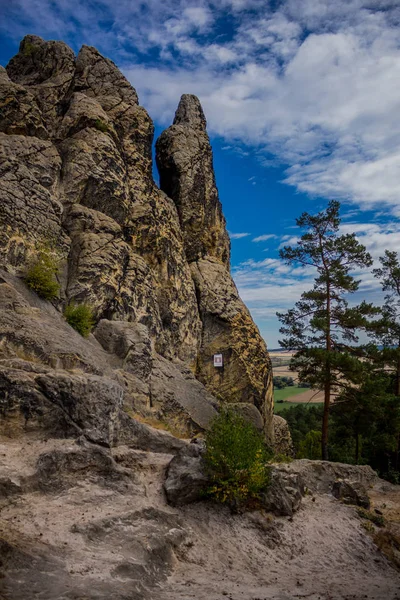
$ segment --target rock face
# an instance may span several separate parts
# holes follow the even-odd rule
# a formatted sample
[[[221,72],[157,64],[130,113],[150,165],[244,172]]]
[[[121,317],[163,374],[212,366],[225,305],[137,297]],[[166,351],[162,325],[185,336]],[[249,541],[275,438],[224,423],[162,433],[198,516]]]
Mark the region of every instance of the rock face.
[[[202,333],[196,368],[197,377],[209,388],[216,397],[225,402],[242,402],[254,404],[262,416],[267,437],[272,443],[274,436],[272,418],[272,370],[265,345],[247,309],[242,302],[229,272],[229,261],[230,247],[214,177],[211,148],[206,129],[206,122],[201,105],[195,96],[183,95],[177,110],[173,125],[162,134],[156,143],[156,156],[161,188],[175,201],[183,234],[184,246],[195,286],[202,326]],[[215,353],[223,353],[224,365],[222,369],[214,369],[212,358]]]
[[[27,36],[21,42],[19,52],[0,73],[0,268],[4,269],[0,300],[7,308],[0,318],[1,360],[4,377],[17,381],[17,388],[26,390],[27,397],[54,399],[53,413],[67,395],[70,403],[63,415],[95,441],[109,445],[132,429],[118,415],[122,409],[131,416],[160,420],[186,436],[207,428],[221,401],[252,404],[269,440],[273,442],[271,368],[265,344],[237,292],[229,272],[230,243],[215,182],[211,150],[203,111],[197,97],[183,95],[172,126],[157,141],[157,158],[162,190],[155,185],[152,175],[153,124],[145,109],[139,105],[136,92],[112,61],[102,57],[95,48],[83,46],[77,57],[65,43]],[[53,307],[27,292],[21,281],[29,263],[43,247],[54,254],[59,264],[60,295]],[[69,302],[91,304],[98,322],[93,337],[86,343],[65,324],[60,313]],[[109,405],[101,418],[90,398],[108,398]],[[216,370],[212,361],[214,352],[224,355],[224,369]],[[22,359],[25,363],[15,368],[15,359]],[[79,370],[71,376],[63,372],[69,369]],[[94,423],[85,420],[92,410]],[[100,425],[104,416],[108,429]]]

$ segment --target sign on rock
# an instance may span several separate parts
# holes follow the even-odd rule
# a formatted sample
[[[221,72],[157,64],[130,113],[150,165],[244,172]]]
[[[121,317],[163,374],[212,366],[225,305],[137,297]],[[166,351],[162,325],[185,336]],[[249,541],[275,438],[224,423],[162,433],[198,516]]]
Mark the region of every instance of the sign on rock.
[[[223,355],[221,354],[215,354],[214,357],[214,367],[223,367]]]

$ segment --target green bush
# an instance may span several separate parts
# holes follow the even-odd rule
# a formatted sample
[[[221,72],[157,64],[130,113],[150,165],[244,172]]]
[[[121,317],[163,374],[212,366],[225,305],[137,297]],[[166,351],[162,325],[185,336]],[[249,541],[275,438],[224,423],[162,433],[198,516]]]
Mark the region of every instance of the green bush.
[[[94,125],[96,129],[103,132],[107,132],[109,128],[108,124],[101,120],[102,119],[97,119]]]
[[[211,480],[211,484],[207,491],[207,495],[219,502],[227,504],[234,508],[256,503],[269,484],[269,469],[267,465],[269,454],[262,435],[255,427],[240,415],[229,409],[224,409],[213,421],[209,430],[206,435],[206,453],[204,459],[206,471]]]
[[[25,281],[28,287],[37,293],[42,298],[48,300],[54,300],[58,295],[60,287],[56,279],[59,268],[59,259],[48,249],[41,249],[36,255],[30,264],[25,275]]]
[[[65,307],[64,316],[69,325],[84,337],[88,336],[92,330],[95,324],[95,319],[92,308],[86,304],[76,305],[72,303]]]
[[[298,455],[297,453],[298,458],[305,458],[313,460],[317,460],[322,458],[321,447],[321,441],[322,435],[321,431],[310,430],[305,436],[304,439],[300,442],[299,446]]]

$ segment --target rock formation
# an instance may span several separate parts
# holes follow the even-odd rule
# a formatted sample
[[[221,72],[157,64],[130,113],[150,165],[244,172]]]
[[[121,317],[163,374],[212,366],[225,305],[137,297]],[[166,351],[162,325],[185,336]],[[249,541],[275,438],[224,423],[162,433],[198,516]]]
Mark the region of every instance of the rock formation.
[[[247,309],[242,302],[229,272],[230,245],[215,182],[212,160],[212,152],[206,129],[206,121],[200,102],[195,96],[183,95],[179,104],[173,125],[162,134],[156,143],[156,156],[161,188],[174,200],[178,211],[186,256],[191,268],[202,325],[201,338],[196,368],[197,376],[215,396],[225,402],[254,404],[262,414],[268,438],[273,438],[272,404],[264,400],[272,396],[271,366],[264,343]],[[212,356],[217,353],[224,353],[224,368],[218,371],[213,367]]]
[[[383,487],[370,468],[299,460],[271,467],[271,487],[261,499],[266,511],[237,515],[210,503],[198,502],[208,482],[202,463],[204,443],[193,435],[205,430],[223,402],[229,402],[273,441],[271,368],[266,347],[229,274],[229,241],[215,183],[205,119],[197,98],[183,96],[173,124],[160,138],[156,148],[162,191],[153,182],[151,151],[154,124],[139,104],[136,92],[112,62],[85,45],[76,57],[65,44],[28,35],[6,69],[0,68],[0,574],[1,600],[163,600],[223,598],[256,598],[329,597],[396,598],[399,576],[379,553],[347,502],[369,503],[379,511],[387,505],[368,496]],[[24,284],[27,268],[44,251],[58,263],[59,297],[51,302],[42,299]],[[97,321],[93,333],[86,339],[68,325],[61,312],[70,302],[91,304]],[[291,449],[287,426],[276,418],[278,451]],[[224,368],[214,369],[212,359],[214,353],[223,353]],[[390,487],[395,502],[400,490]]]
[[[229,272],[230,244],[215,181],[211,150],[203,111],[196,96],[182,96],[173,124],[157,141],[157,158],[162,190],[154,184],[152,173],[153,124],[145,109],[139,105],[136,91],[111,61],[101,56],[95,48],[83,46],[77,57],[66,44],[27,35],[21,42],[19,52],[0,73],[0,266],[4,269],[2,291],[6,308],[0,319],[3,361],[24,357],[15,368],[30,390],[28,397],[46,396],[46,401],[69,393],[79,403],[79,393],[89,398],[97,386],[114,390],[110,395],[125,413],[163,421],[179,433],[189,435],[205,429],[222,402],[245,403],[256,422],[261,422],[268,440],[273,442],[271,368],[265,344],[238,294]],[[60,296],[53,308],[26,291],[20,280],[28,265],[42,247],[49,248],[59,261]],[[62,321],[61,310],[70,302],[90,304],[96,313],[95,335],[85,342]],[[223,353],[224,368],[215,370],[212,359],[214,353]],[[101,433],[100,438],[110,444],[116,443],[115,433]],[[44,373],[32,372],[30,361],[39,361]],[[68,369],[78,369],[80,381],[72,382]],[[11,367],[3,362],[2,367],[6,374]],[[76,424],[78,416],[68,415]]]

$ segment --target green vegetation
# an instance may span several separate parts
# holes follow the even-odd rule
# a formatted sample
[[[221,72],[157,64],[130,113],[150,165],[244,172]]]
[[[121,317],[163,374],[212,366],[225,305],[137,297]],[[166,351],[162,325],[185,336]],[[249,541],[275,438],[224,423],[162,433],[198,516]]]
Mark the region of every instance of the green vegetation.
[[[29,288],[38,294],[42,298],[49,301],[56,299],[59,293],[60,286],[56,278],[59,270],[59,257],[49,248],[44,247],[37,252],[30,262],[24,278],[25,282]]]
[[[293,377],[287,376],[275,376],[274,375],[273,380],[274,389],[282,389],[288,386],[293,386],[295,385]]]
[[[72,303],[65,308],[64,316],[69,325],[84,337],[88,336],[92,330],[95,324],[95,317],[92,309],[89,305],[85,304],[76,305]]]
[[[214,420],[210,429],[206,434],[207,449],[204,459],[206,470],[212,482],[207,491],[207,496],[212,498],[219,502],[228,504],[232,509],[257,504],[262,493],[267,487],[269,483],[269,471],[267,463],[270,456],[265,444],[263,436],[255,427],[240,415],[229,409],[224,409]]]
[[[107,123],[100,119],[97,119],[94,124],[95,128],[100,131],[103,132],[107,132],[109,129],[109,127]]]
[[[364,368],[357,346],[359,330],[368,326],[368,318],[378,313],[377,309],[364,302],[357,306],[349,307],[347,297],[358,290],[359,282],[352,276],[351,271],[371,266],[372,259],[363,245],[359,243],[354,233],[340,235],[340,204],[336,201],[330,201],[326,210],[314,215],[305,212],[296,220],[296,224],[304,232],[295,246],[286,246],[280,252],[280,256],[288,266],[299,268],[313,268],[317,274],[312,289],[304,292],[294,308],[285,313],[277,313],[282,325],[280,332],[286,337],[279,344],[286,350],[295,351],[290,368],[298,373],[299,380],[309,384],[311,388],[324,390],[324,409],[322,425],[321,448],[322,456],[326,461],[329,457],[328,439],[329,413],[332,393],[343,386],[343,381],[354,386],[363,382]]]
[[[314,460],[322,459],[321,448],[321,440],[322,434],[320,430],[311,430],[305,435],[304,439],[300,442],[298,452],[297,454],[298,458],[306,458]]]
[[[288,409],[298,406],[303,407],[307,411],[309,407],[317,407],[315,406],[321,407],[323,403],[308,403],[292,401],[286,401],[278,400],[274,406],[274,413],[284,417],[282,413]]]
[[[274,389],[274,401],[277,402],[283,401],[285,400],[301,393],[304,393],[305,389],[298,386],[295,386],[291,387],[287,387],[283,389]]]

